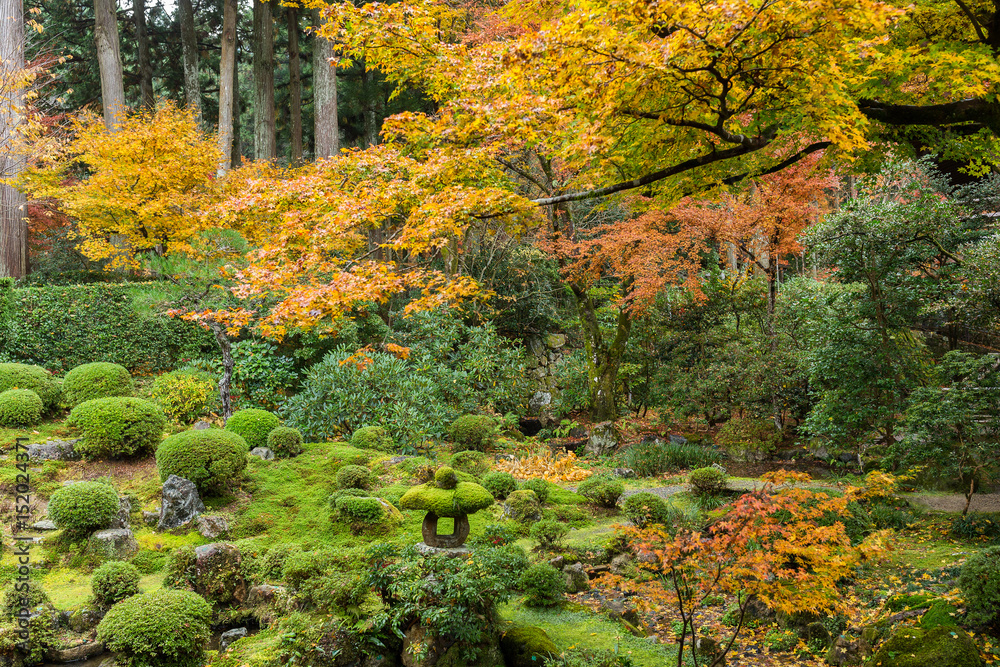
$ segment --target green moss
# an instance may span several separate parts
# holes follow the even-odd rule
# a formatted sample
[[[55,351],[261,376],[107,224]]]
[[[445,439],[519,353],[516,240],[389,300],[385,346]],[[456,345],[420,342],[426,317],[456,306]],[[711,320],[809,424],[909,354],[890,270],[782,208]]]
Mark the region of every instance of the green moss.
[[[156,451],[156,459],[161,481],[165,481],[172,474],[190,480],[203,492],[216,492],[246,469],[248,448],[247,442],[238,434],[217,429],[183,431],[164,440]]]
[[[371,471],[367,468],[357,465],[347,465],[338,470],[336,476],[336,481],[338,489],[368,489],[372,487],[373,483],[373,476]]]
[[[885,604],[886,608],[893,612],[897,612],[909,609],[920,609],[928,607],[937,596],[930,593],[920,593],[918,594],[901,594],[892,596],[887,599]]]
[[[465,450],[454,453],[448,463],[456,470],[468,473],[474,476],[481,476],[487,472],[491,466],[488,458],[483,452],[469,450]]]
[[[435,473],[435,477],[434,479],[436,486],[442,489],[454,489],[458,482],[458,477],[455,470],[449,466],[441,466]]]
[[[449,426],[448,435],[452,442],[464,446],[467,450],[482,451],[491,445],[495,437],[496,427],[493,418],[485,415],[463,415],[457,419]]]
[[[921,627],[928,629],[932,629],[938,627],[953,627],[957,626],[958,608],[951,604],[942,600],[934,601],[921,618],[920,623]]]
[[[869,663],[875,667],[926,667],[930,665],[937,667],[980,667],[982,663],[978,649],[972,638],[962,629],[954,627],[938,627],[932,629],[910,628],[902,628],[881,646]]]
[[[558,655],[558,648],[545,632],[541,628],[530,626],[519,626],[515,625],[506,630],[501,637],[500,646],[506,660],[507,667],[535,667]]]
[[[478,484],[467,482],[458,482],[454,489],[442,489],[432,482],[411,488],[400,500],[400,507],[404,509],[421,510],[432,512],[438,516],[445,517],[453,517],[465,514],[471,514],[491,506],[494,502],[493,496],[484,488]]]
[[[493,496],[496,500],[502,500],[517,489],[517,483],[513,476],[509,473],[501,471],[495,471],[484,476],[482,480],[482,484]]]
[[[72,407],[89,400],[112,397],[128,397],[134,395],[135,390],[131,375],[125,367],[117,364],[105,362],[95,362],[78,366],[69,371],[63,380],[62,389],[63,399],[67,406]]]
[[[526,522],[538,520],[541,516],[541,507],[537,497],[533,491],[527,489],[515,491],[508,495],[504,503],[504,511],[507,516],[517,522]]]
[[[549,489],[549,496],[548,500],[551,505],[578,505],[586,503],[587,499],[583,496],[573,491],[561,487],[557,485],[551,485]]]
[[[238,434],[248,443],[250,449],[267,446],[267,439],[272,430],[280,426],[280,421],[277,416],[268,411],[259,409],[245,409],[235,413],[226,421],[225,430]]]

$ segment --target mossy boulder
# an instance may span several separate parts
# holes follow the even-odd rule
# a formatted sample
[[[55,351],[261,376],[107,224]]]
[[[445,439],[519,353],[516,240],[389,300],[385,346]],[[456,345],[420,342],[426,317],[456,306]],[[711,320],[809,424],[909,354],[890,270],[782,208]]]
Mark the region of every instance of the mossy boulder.
[[[546,663],[551,658],[559,655],[559,650],[543,629],[532,626],[514,626],[506,631],[502,636],[500,642],[500,647],[506,661],[507,667],[535,667]]]
[[[471,482],[457,481],[457,476],[451,468],[443,467],[444,472],[438,471],[435,475],[435,480],[412,488],[400,498],[400,508],[408,510],[423,510],[441,517],[456,517],[473,513],[491,506],[494,502],[493,496],[481,485]],[[439,474],[445,486],[440,485],[437,478]]]
[[[505,517],[521,523],[527,523],[539,521],[542,515],[541,510],[541,506],[534,491],[526,489],[510,492],[505,501],[503,507],[503,512]]]
[[[921,618],[920,623],[921,627],[925,629],[931,629],[939,627],[956,627],[959,611],[957,607],[944,600],[937,600],[931,604]]]
[[[191,590],[210,601],[225,605],[233,603],[241,603],[246,600],[248,585],[243,575],[242,556],[239,548],[233,544],[217,542],[193,548],[189,546],[177,548],[171,554],[166,566],[167,573],[164,582],[167,587]]]
[[[913,609],[921,609],[929,607],[933,601],[937,596],[927,593],[919,593],[915,594],[897,594],[886,599],[885,606],[889,611],[896,612]]]
[[[959,627],[941,627],[929,629],[907,627],[900,629],[886,642],[880,647],[870,663],[873,667],[982,667],[982,662],[978,649],[971,636]]]

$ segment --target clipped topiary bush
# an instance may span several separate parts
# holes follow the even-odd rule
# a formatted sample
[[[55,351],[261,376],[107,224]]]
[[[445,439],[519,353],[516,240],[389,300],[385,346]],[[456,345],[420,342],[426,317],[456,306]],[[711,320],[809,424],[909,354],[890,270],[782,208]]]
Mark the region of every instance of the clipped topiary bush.
[[[7,427],[17,427],[32,426],[40,423],[44,407],[43,400],[31,389],[9,389],[0,393],[0,426]]]
[[[543,504],[547,501],[549,494],[549,483],[543,479],[536,478],[527,480],[520,484],[520,490],[529,490],[533,491],[538,499],[539,503]]]
[[[343,489],[355,488],[360,489],[370,489],[373,483],[373,477],[372,473],[369,469],[362,466],[354,465],[347,465],[338,470],[336,476],[336,480],[338,488]]]
[[[393,452],[396,450],[396,445],[392,437],[384,427],[378,426],[364,426],[355,430],[352,435],[350,441],[351,446],[363,449],[371,449],[380,451]]]
[[[496,500],[502,500],[517,489],[517,483],[513,476],[506,472],[496,471],[485,475],[482,479],[482,486],[486,488],[493,496]]]
[[[671,519],[671,513],[667,504],[663,499],[649,492],[641,492],[627,498],[622,505],[623,514],[637,527],[643,528],[651,524],[668,524]]]
[[[271,431],[280,426],[280,420],[276,415],[268,411],[259,409],[245,409],[235,413],[226,421],[225,430],[235,433],[243,438],[248,444],[250,449],[266,446],[268,437]]]
[[[279,426],[271,431],[267,439],[267,447],[273,451],[277,457],[289,457],[296,456],[302,452],[302,434],[298,429]]]
[[[91,584],[94,598],[99,605],[109,607],[127,598],[139,593],[139,582],[141,575],[136,566],[131,563],[123,561],[108,561],[96,569],[93,574]]]
[[[707,467],[694,470],[689,475],[688,481],[692,487],[693,492],[698,495],[712,495],[720,493],[726,489],[727,483],[727,475],[722,471],[715,467]]]
[[[477,477],[481,476],[488,472],[491,466],[489,459],[484,453],[477,451],[465,450],[454,453],[450,460],[450,465],[455,469]]]
[[[980,625],[989,625],[1000,621],[1000,546],[994,546],[983,550],[967,559],[962,568],[959,583],[967,608],[967,618],[972,623]]]
[[[759,461],[767,459],[774,451],[781,439],[781,435],[777,430],[773,422],[766,419],[743,419],[737,418],[729,421],[721,427],[716,437],[716,444],[727,453],[730,458],[737,461]]]
[[[29,580],[27,590],[18,590],[19,582],[13,581],[8,584],[4,592],[0,623],[7,621],[24,607],[31,609],[49,603],[49,597],[39,583]]]
[[[537,607],[549,607],[561,603],[564,597],[566,585],[565,575],[553,566],[547,563],[540,563],[528,567],[521,575],[519,584],[526,596],[524,602],[526,606]]]
[[[496,432],[496,426],[493,418],[485,415],[470,415],[459,416],[449,427],[448,435],[452,442],[464,446],[467,450],[484,451],[492,445]]]
[[[33,390],[42,401],[46,411],[52,409],[57,406],[60,400],[61,392],[59,384],[50,372],[39,366],[16,363],[0,363],[0,392],[15,388]]]
[[[505,500],[503,507],[504,516],[513,520],[519,523],[532,523],[540,520],[542,516],[540,503],[532,490],[518,490],[510,493]]]
[[[583,496],[596,505],[607,508],[613,508],[624,491],[624,485],[619,481],[600,476],[593,475],[582,482],[577,489],[577,493]]]
[[[120,665],[124,661],[131,667],[200,667],[205,662],[205,649],[210,638],[211,605],[196,593],[182,590],[161,589],[130,597],[111,608],[97,627],[97,640],[104,643],[107,648],[118,653]]]
[[[184,369],[159,375],[154,381],[152,389],[153,400],[161,406],[169,417],[183,423],[190,423],[207,414],[217,401],[217,383],[211,374],[195,369]]]
[[[80,429],[83,438],[76,446],[76,451],[86,458],[115,458],[153,452],[159,444],[167,421],[162,409],[152,402],[133,397],[112,397],[89,400],[73,407],[66,425]]]
[[[105,362],[94,362],[78,366],[69,371],[64,378],[62,388],[64,401],[70,408],[86,401],[110,397],[128,397],[134,395],[134,385],[129,371],[121,365]]]
[[[162,482],[172,474],[190,480],[202,491],[218,491],[246,469],[248,449],[247,442],[238,434],[217,429],[186,431],[172,436],[164,440],[156,451],[156,461]]]
[[[119,510],[119,498],[114,488],[107,484],[98,482],[80,482],[57,489],[51,496],[48,507],[48,514],[58,527],[73,535],[82,536],[108,526],[116,516]]]

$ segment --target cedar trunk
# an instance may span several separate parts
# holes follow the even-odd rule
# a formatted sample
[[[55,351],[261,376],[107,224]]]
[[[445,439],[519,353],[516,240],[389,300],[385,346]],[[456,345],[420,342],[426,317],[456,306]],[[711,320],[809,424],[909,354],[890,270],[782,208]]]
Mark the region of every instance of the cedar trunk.
[[[223,30],[221,40],[219,110],[219,119],[218,130],[220,161],[218,170],[220,175],[224,174],[229,168],[233,141],[233,111],[234,81],[236,53],[236,27],[238,11],[237,0],[224,0]]]
[[[202,120],[201,94],[199,76],[199,54],[194,22],[192,0],[178,0],[178,11],[182,45],[185,97],[187,108],[195,113],[199,126]]]
[[[254,102],[254,159],[272,160],[276,158],[276,117],[274,99],[274,34],[271,6],[267,0],[253,0],[253,64],[255,97]]]
[[[301,100],[302,92],[300,55],[299,48],[299,22],[297,8],[290,6],[287,10],[289,65],[291,146],[290,163],[294,166],[302,165],[303,159],[302,120]]]
[[[101,81],[102,102],[105,124],[109,131],[114,131],[116,126],[120,121],[126,109],[124,92],[122,63],[120,53],[116,6],[115,0],[95,0],[95,27],[94,36]]]
[[[24,92],[17,80],[24,67],[24,27],[23,8],[21,0],[0,0],[0,277],[21,278],[28,273],[27,229],[25,214],[25,196],[20,190],[3,183],[3,179],[15,177],[23,171],[26,163],[23,149],[18,135],[23,123],[23,101]]]
[[[313,62],[314,141],[314,154],[317,159],[330,157],[339,153],[339,132],[337,108],[337,94],[336,71],[334,64],[333,43],[315,33],[314,27]],[[313,23],[317,28],[321,23],[320,11],[313,9]]]
[[[146,26],[146,11],[145,0],[133,0],[133,17],[135,25],[137,46],[140,90],[140,106],[149,110],[153,109],[155,102],[153,87],[153,70],[151,62],[150,47]]]

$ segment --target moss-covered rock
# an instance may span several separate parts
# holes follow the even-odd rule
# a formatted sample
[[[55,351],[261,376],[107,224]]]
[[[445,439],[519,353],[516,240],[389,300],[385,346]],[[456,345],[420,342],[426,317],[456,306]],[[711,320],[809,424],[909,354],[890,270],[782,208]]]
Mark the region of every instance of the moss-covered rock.
[[[921,618],[920,625],[925,629],[931,629],[939,627],[953,627],[957,626],[957,618],[959,614],[958,608],[944,600],[938,600],[933,602]]]
[[[453,488],[442,488],[435,482],[430,482],[412,488],[400,498],[400,508],[410,510],[422,510],[433,513],[440,517],[455,517],[476,512],[494,504],[494,497],[483,487],[475,483],[458,481]]]
[[[512,492],[507,497],[503,506],[503,512],[505,517],[521,523],[527,523],[539,521],[541,518],[541,506],[533,490],[524,489]]]
[[[869,663],[874,667],[981,667],[983,663],[980,657],[979,651],[970,635],[960,628],[940,627],[929,629],[907,627],[899,630],[886,642],[880,648]]]

